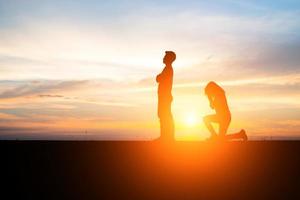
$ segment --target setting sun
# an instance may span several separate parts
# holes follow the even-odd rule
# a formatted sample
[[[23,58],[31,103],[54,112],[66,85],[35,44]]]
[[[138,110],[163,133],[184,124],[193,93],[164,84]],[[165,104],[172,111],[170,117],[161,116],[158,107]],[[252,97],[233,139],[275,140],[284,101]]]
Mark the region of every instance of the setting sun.
[[[184,120],[186,125],[190,127],[195,126],[199,123],[199,120],[196,114],[194,113],[188,113],[185,117],[185,119]]]

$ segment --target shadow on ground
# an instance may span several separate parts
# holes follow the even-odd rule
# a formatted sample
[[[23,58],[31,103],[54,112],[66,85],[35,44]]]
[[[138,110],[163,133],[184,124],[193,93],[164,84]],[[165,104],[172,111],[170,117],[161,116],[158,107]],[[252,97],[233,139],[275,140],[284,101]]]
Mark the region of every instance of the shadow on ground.
[[[195,142],[176,142],[168,144],[157,142],[91,142],[23,141],[0,141],[2,173],[6,176],[1,178],[4,184],[3,191],[9,191],[13,189],[14,193],[9,193],[25,199],[86,199],[90,198],[125,199],[176,199],[239,198],[263,198],[282,197],[286,198],[300,196],[300,141],[275,141],[215,143]]]

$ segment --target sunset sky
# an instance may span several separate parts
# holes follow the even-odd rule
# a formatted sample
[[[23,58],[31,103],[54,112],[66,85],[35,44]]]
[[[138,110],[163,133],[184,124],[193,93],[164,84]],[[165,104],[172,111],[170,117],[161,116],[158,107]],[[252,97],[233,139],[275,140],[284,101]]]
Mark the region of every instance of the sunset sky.
[[[232,122],[229,132],[245,129],[250,138],[293,137],[300,137],[300,1],[296,0],[222,0],[216,1],[182,0],[163,1],[123,0],[98,1],[94,0],[76,1],[48,0],[4,1],[0,0],[0,139],[128,139],[147,140],[159,137],[159,122],[156,114],[157,98],[155,77],[164,67],[162,60],[165,50],[171,50],[177,53],[177,59],[174,63],[173,109],[177,140],[202,140],[210,136],[202,122],[202,117],[212,112],[203,90],[206,83],[212,79],[225,89],[232,114]]]

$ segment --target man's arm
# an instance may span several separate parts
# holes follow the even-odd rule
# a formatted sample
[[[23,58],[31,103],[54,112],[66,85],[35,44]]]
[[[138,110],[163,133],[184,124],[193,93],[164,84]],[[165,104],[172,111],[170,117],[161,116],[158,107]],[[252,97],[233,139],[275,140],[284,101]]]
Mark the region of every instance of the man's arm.
[[[158,74],[156,77],[156,81],[158,84],[161,80],[161,75],[163,74]]]
[[[157,83],[161,82],[162,79],[163,81],[166,71],[165,73],[165,68],[161,73],[156,76],[156,81]]]

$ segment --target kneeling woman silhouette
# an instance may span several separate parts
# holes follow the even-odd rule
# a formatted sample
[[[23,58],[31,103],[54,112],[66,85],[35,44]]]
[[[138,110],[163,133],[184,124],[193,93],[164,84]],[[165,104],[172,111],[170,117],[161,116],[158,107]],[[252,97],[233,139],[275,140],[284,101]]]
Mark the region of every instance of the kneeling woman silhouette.
[[[228,106],[227,101],[225,94],[225,91],[218,85],[214,82],[209,82],[205,88],[205,94],[206,94],[208,98],[210,103],[210,107],[216,111],[216,114],[210,115],[205,116],[203,119],[206,126],[210,132],[212,136],[207,140],[213,140],[218,138],[221,139],[231,140],[234,139],[241,139],[245,141],[248,139],[246,134],[243,128],[240,132],[228,135],[226,135],[228,127],[229,127],[231,120],[231,114]],[[219,133],[217,136],[217,134],[213,127],[211,123],[215,123],[219,124]]]

